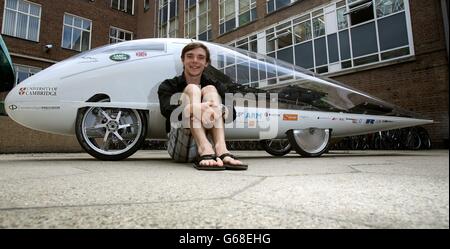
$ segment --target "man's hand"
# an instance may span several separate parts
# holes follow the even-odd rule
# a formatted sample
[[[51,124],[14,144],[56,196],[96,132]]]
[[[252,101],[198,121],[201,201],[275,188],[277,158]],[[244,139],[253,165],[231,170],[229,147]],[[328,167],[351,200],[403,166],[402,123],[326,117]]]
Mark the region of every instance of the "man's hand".
[[[221,114],[220,107],[217,105],[211,102],[206,102],[202,103],[202,116],[201,114],[202,125],[206,128],[212,128],[216,121],[220,119],[221,118]]]

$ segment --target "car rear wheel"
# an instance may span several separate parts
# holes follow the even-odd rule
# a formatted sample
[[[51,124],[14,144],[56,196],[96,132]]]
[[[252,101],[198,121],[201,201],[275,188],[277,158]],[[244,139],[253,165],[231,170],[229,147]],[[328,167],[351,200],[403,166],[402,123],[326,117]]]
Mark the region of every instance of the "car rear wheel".
[[[274,156],[283,156],[289,153],[292,149],[291,145],[287,139],[270,139],[268,140],[261,140],[260,143],[261,147],[268,153]]]
[[[76,124],[76,135],[80,144],[85,151],[94,157],[101,160],[122,160],[132,155],[140,148],[145,139],[146,133],[147,121],[145,115],[140,111],[132,109],[97,107],[89,107],[80,110],[77,117]]]
[[[320,156],[327,151],[330,144],[331,131],[328,129],[308,128],[310,129],[295,130],[291,130],[287,131],[287,136],[290,143],[295,151],[299,154],[305,157],[316,157]]]

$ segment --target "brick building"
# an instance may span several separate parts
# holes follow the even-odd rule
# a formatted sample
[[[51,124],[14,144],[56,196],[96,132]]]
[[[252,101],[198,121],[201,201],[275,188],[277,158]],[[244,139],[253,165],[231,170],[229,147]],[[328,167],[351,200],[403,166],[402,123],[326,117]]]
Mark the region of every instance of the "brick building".
[[[448,146],[448,0],[283,0],[63,0],[0,0],[2,35],[10,51],[16,70],[18,81],[34,73],[81,51],[124,40],[154,37],[179,37],[200,39],[226,44],[257,52],[290,62],[345,83],[370,94],[433,119],[437,122],[427,126],[436,147]],[[5,116],[0,116],[0,127],[1,131],[10,130],[9,134],[0,133],[0,152],[27,151],[66,151],[81,150],[74,138],[68,138],[36,132],[17,126]],[[12,138],[10,133],[23,134],[18,138]],[[0,93],[1,101],[7,93]]]

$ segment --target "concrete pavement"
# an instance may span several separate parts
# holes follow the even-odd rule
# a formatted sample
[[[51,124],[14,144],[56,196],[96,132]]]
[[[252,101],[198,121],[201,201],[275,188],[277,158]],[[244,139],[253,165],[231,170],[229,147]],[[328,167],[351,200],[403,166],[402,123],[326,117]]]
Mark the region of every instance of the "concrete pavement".
[[[0,228],[444,228],[449,229],[449,150],[432,150],[428,151],[333,151],[319,158],[303,158],[293,153],[281,158],[275,158],[262,151],[235,151],[237,155],[250,165],[248,171],[230,171],[208,172],[194,170],[190,164],[178,164],[171,161],[166,151],[140,151],[128,159],[117,162],[99,161],[84,153],[50,154],[0,154]]]

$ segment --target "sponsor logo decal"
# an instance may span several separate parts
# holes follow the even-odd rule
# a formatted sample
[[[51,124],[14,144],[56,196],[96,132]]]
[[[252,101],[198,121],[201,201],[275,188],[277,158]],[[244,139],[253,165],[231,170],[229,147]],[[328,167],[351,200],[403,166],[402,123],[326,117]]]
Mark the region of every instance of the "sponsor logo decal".
[[[143,51],[137,51],[136,54],[137,57],[146,57],[147,56],[147,52]]]
[[[297,121],[298,119],[298,114],[283,114],[283,120],[286,121]]]
[[[85,56],[84,56],[79,59],[81,59],[83,60],[78,63],[93,63],[98,62],[98,59],[93,57]]]
[[[130,56],[128,54],[120,53],[116,53],[118,54],[114,54],[109,57],[111,60],[116,61],[124,61],[130,59]]]
[[[23,87],[19,88],[19,95],[22,96],[57,96],[57,87]]]
[[[367,119],[366,122],[366,124],[374,124],[375,120],[373,119]]]
[[[59,106],[22,106],[18,108],[21,110],[41,110],[48,111],[55,110],[59,110],[62,108]]]
[[[19,108],[15,105],[9,105],[9,109],[14,111],[15,110]]]
[[[237,115],[237,117],[242,118],[246,119],[244,120],[252,119],[261,120],[263,116],[263,114],[261,113],[255,113],[251,112],[253,113],[245,112],[238,112]]]

